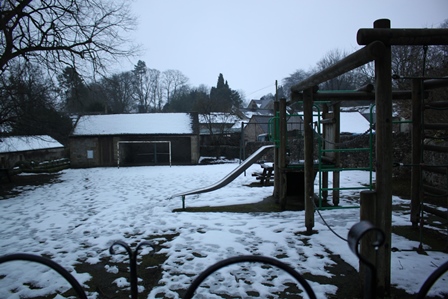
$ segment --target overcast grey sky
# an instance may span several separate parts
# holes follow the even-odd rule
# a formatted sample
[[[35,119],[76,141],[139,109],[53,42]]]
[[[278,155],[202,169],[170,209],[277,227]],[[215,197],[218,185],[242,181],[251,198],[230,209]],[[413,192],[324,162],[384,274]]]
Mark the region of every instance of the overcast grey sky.
[[[391,19],[392,28],[437,28],[448,16],[448,0],[297,0],[137,0],[131,3],[133,11],[139,20],[138,30],[135,34],[135,42],[142,45],[143,52],[140,57],[133,58],[126,70],[131,70],[138,60],[144,60],[147,67],[160,70],[175,69],[180,71],[189,78],[190,85],[196,87],[202,84],[212,87],[216,85],[219,73],[222,73],[232,89],[244,92],[246,100],[257,99],[266,94],[275,92],[275,80],[280,81],[298,69],[309,70],[330,51],[335,49],[344,50],[350,53],[360,48],[356,41],[356,34],[359,28],[372,28],[374,20],[385,18]]]

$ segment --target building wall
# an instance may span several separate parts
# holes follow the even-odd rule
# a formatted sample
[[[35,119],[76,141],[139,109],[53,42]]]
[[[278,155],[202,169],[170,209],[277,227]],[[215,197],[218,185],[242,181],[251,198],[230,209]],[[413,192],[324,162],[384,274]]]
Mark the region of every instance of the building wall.
[[[33,150],[28,151],[24,151],[8,153],[0,153],[0,168],[6,168],[10,169],[17,165],[20,162],[28,163],[33,161],[36,162],[40,162],[59,159],[64,158],[65,154],[64,148],[55,148],[51,149]]]
[[[197,164],[199,160],[200,156],[200,140],[199,135],[194,135],[190,137],[191,141],[191,164]]]
[[[70,144],[70,152],[71,166],[75,168],[90,167],[118,166],[118,155],[120,155],[120,166],[147,165],[162,165],[169,164],[168,156],[161,152],[168,152],[168,148],[163,145],[158,145],[154,143],[145,143],[148,141],[171,141],[171,164],[196,164],[199,159],[199,139],[198,135],[127,135],[125,136],[115,136],[83,137],[81,136],[71,137]]]
[[[98,137],[72,137],[69,144],[70,152],[70,158],[71,166],[76,168],[89,167],[93,167],[100,166],[99,159],[99,152]]]

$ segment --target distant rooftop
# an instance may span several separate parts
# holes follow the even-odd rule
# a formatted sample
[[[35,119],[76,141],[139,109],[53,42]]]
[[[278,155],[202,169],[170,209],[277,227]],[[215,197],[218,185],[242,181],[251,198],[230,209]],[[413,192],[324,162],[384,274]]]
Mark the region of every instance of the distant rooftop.
[[[99,115],[91,115],[81,116],[77,122],[72,136],[101,135],[114,135],[137,134],[193,134],[192,119],[189,113],[144,113],[140,114],[121,114]]]
[[[0,153],[8,153],[25,151],[46,149],[55,148],[61,148],[64,146],[54,139],[49,136],[45,135],[38,135],[34,136],[22,136],[0,137]]]

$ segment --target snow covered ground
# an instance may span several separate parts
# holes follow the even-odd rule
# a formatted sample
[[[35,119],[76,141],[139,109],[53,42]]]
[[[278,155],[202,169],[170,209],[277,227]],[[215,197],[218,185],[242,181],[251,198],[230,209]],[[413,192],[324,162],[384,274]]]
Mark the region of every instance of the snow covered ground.
[[[299,272],[330,277],[325,267],[334,264],[328,255],[335,254],[358,269],[358,261],[345,242],[335,236],[316,214],[315,228],[319,233],[311,236],[297,235],[297,232],[304,231],[304,211],[288,211],[277,213],[195,213],[171,212],[182,205],[180,198],[170,198],[173,194],[213,184],[238,166],[234,163],[203,166],[161,166],[149,167],[72,169],[64,170],[57,182],[39,187],[22,187],[20,195],[0,201],[0,255],[15,253],[30,253],[50,257],[70,271],[80,283],[84,283],[92,277],[87,273],[76,273],[75,265],[81,263],[97,264],[102,257],[110,257],[109,248],[113,241],[122,240],[129,244],[135,244],[154,236],[176,234],[174,239],[166,241],[162,251],[168,255],[163,267],[162,284],[151,290],[148,299],[160,294],[166,298],[178,298],[177,290],[187,288],[197,274],[216,262],[237,255],[261,255],[279,258]],[[22,261],[0,264],[0,298],[22,298],[26,296],[47,294],[68,287],[56,274],[40,266],[27,263],[22,267],[17,265]],[[254,266],[247,271],[237,271],[233,265],[203,283],[244,298],[252,290],[256,290],[263,297],[282,290],[287,282],[294,282],[288,275]],[[423,281],[439,266],[448,260],[448,254],[429,250],[427,255],[420,255],[413,251],[398,251],[392,253],[392,284],[411,293],[418,292]],[[252,165],[247,172],[247,176],[241,175],[230,184],[216,191],[187,197],[186,206],[214,206],[257,202],[272,194],[272,187],[252,188],[244,186],[254,181],[251,172],[260,170],[260,165]],[[337,233],[346,237],[350,227],[359,221],[359,209],[321,210],[322,216]],[[342,172],[341,185],[360,185],[368,182],[368,173],[358,171]],[[319,299],[336,293],[337,286],[309,282]],[[417,247],[418,243],[393,234],[393,247],[403,250]],[[393,214],[393,225],[409,225],[408,209]],[[343,191],[341,204],[354,204],[353,199],[358,197],[359,191]],[[430,294],[448,294],[446,279],[434,286]],[[127,259],[124,255],[114,255],[104,271],[116,271],[115,263]],[[248,286],[237,279],[228,279],[237,272],[252,282]],[[129,288],[127,275],[114,282],[124,288]],[[144,246],[138,260],[144,259],[150,252],[150,248]],[[404,205],[406,201],[394,196],[393,201],[395,205]],[[98,298],[97,292],[89,292],[89,298]],[[263,282],[275,276],[279,276],[269,284]]]

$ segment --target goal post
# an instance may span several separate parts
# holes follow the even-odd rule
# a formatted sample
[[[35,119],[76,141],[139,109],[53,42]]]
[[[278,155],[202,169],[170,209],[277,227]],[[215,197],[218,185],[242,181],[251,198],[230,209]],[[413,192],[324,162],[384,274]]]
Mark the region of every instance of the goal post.
[[[120,144],[154,144],[167,143],[168,145],[169,164],[171,168],[172,163],[171,160],[171,141],[118,141],[117,144],[117,166],[119,169],[120,165]]]

